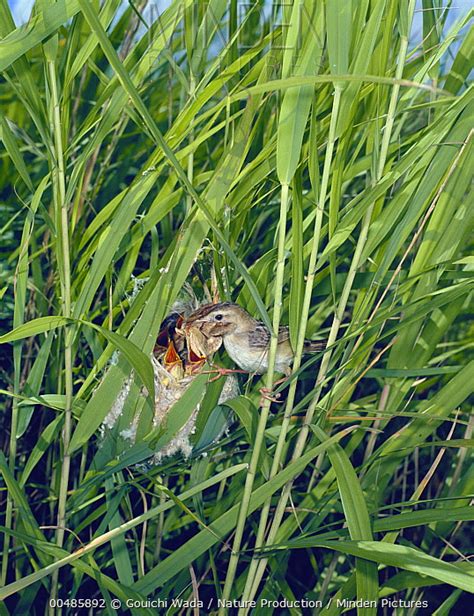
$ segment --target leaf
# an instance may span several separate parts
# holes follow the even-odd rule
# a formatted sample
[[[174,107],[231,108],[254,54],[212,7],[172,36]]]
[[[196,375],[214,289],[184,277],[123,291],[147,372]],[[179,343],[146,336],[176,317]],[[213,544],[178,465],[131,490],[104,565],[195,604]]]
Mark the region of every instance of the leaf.
[[[25,393],[31,397],[38,396],[46,369],[47,364],[50,357],[51,348],[53,340],[53,334],[47,337],[38,352],[33,365],[29,373],[23,389]],[[26,408],[20,404],[18,411],[18,421],[16,437],[20,438],[24,433],[28,427],[34,410],[33,408]]]
[[[15,61],[34,47],[53,34],[66,22],[79,11],[79,4],[77,0],[58,0],[45,8],[40,12],[27,24],[18,28],[4,38],[0,40],[0,71],[4,71]]]
[[[406,448],[412,448],[426,440],[428,436],[434,432],[442,417],[446,417],[474,391],[474,361],[471,361],[460,371],[430,400],[425,401],[419,410],[420,418],[414,420],[407,425],[403,431],[397,433],[384,442],[377,451],[378,455],[385,456],[377,464],[370,468],[365,476],[364,481],[365,486],[373,486],[377,476],[377,484],[381,490],[390,478],[402,459],[406,458],[407,454]],[[406,449],[400,452],[396,451],[400,446]],[[430,415],[434,418],[429,421]]]
[[[215,222],[211,211],[195,190],[173,152],[162,135],[148,109],[142,101],[129,75],[124,69],[112,45],[108,39],[92,6],[85,0],[78,0],[82,11],[91,28],[97,36],[106,56],[132,101],[142,117],[146,125],[156,142],[160,145],[178,177],[203,214],[206,221],[213,230],[224,250],[246,282],[253,294],[263,320],[270,327],[271,323],[264,305],[252,280],[245,267],[235,254]],[[185,6],[191,1],[185,0]]]
[[[119,334],[90,322],[58,316],[52,316],[50,317],[41,317],[28,322],[16,328],[10,332],[0,337],[0,344],[19,340],[52,330],[70,324],[80,324],[85,325],[99,332],[119,350],[120,350],[130,363],[140,377],[143,383],[146,387],[149,395],[153,397],[154,393],[154,377],[153,370],[150,359],[132,342]],[[101,423],[99,422],[96,427]]]
[[[304,288],[303,235],[303,202],[301,174],[297,173],[294,180],[293,187],[292,212],[291,220],[292,226],[291,278],[289,305],[289,329],[292,348],[296,350],[299,325],[303,306]]]
[[[338,75],[344,74],[348,72],[349,62],[349,53],[351,41],[353,10],[352,5],[352,0],[332,0],[326,4],[327,38],[327,45],[329,60],[329,66],[332,73]]]
[[[231,509],[208,525],[212,532],[202,531],[187,541],[185,545],[175,551],[163,561],[150,570],[144,577],[134,584],[134,589],[147,594],[153,592],[175,576],[217,542],[216,535],[223,539],[236,525],[240,504],[236,503]],[[345,435],[347,431],[342,431],[324,443],[308,451],[298,460],[290,464],[274,477],[252,493],[248,511],[248,516],[258,508],[276,491],[287,483],[287,481],[299,474],[314,457]]]
[[[150,358],[145,355],[132,341],[127,339],[119,334],[89,323],[81,322],[94,328],[107,338],[115,347],[121,351],[142,381],[147,390],[147,398],[154,402],[154,373]],[[71,452],[84,444],[92,435],[100,425],[110,410],[113,400],[111,400],[109,404],[102,407],[99,414],[94,406],[88,404],[84,410],[74,431],[70,444],[70,450]],[[124,378],[128,375],[123,374]]]
[[[23,489],[31,473],[44,455],[46,451],[58,434],[64,418],[63,415],[59,415],[54,420],[49,423],[40,435],[32,451],[30,452],[19,482],[20,487]]]
[[[464,570],[454,564],[442,561],[419,550],[408,546],[403,546],[376,541],[334,541],[300,540],[296,539],[285,545],[285,550],[289,547],[321,547],[365,559],[388,566],[404,569],[428,576],[472,593],[474,578],[474,566],[469,566]]]
[[[359,480],[349,459],[343,448],[336,442],[327,451],[329,457],[335,473],[342,504],[350,535],[352,540],[372,540],[372,534],[370,521],[366,503]],[[378,574],[377,567],[367,561],[356,559],[357,595],[369,601],[376,601],[378,597]],[[311,428],[321,442],[325,442],[328,438],[324,431],[317,426],[312,425]],[[370,605],[362,610],[367,614],[376,612]]]
[[[3,344],[12,342],[50,331],[71,323],[71,320],[61,316],[49,316],[47,317],[41,317],[30,321],[12,330],[6,334],[0,336],[0,344]]]
[[[3,142],[7,151],[9,154],[19,174],[29,189],[33,192],[34,188],[25,162],[8,123],[7,119],[0,113],[0,138]]]
[[[313,90],[311,86],[288,89],[284,94],[279,117],[277,137],[277,175],[281,184],[289,184],[293,178],[297,166],[300,159],[302,142],[313,98]],[[321,3],[319,3],[316,18],[309,14],[310,23],[312,24],[310,34],[304,37],[304,45],[296,59],[295,75],[313,75],[317,72],[322,52],[324,16]],[[296,32],[296,36],[301,35],[299,24],[293,21],[299,21],[302,8],[299,3],[294,3],[293,8],[289,34]],[[287,43],[285,54],[296,46],[296,37],[293,43]],[[286,78],[289,74],[290,68],[283,66],[283,74]],[[312,3],[305,2],[304,8],[311,7]]]
[[[165,511],[171,508],[176,504],[172,501],[168,501],[149,510],[145,513],[124,523],[118,528],[106,532],[71,554],[63,555],[48,566],[39,570],[3,587],[0,591],[0,601],[40,580],[51,574],[56,570],[68,564],[70,564],[120,535],[150,519],[156,517],[161,511]],[[180,494],[179,498],[183,501],[193,497],[194,495],[247,468],[247,464],[240,464],[227,469],[226,470]],[[0,470],[2,470],[2,459],[4,460],[3,452],[0,452]],[[59,550],[58,546],[52,545],[53,550]],[[59,551],[64,554],[63,550]]]
[[[113,556],[114,564],[120,583],[126,586],[131,586],[134,581],[134,576],[130,557],[124,535],[121,534],[111,539],[111,545]],[[109,478],[105,481],[106,497],[107,505],[109,510],[114,511],[110,518],[108,526],[110,531],[121,526],[123,522],[122,518],[118,510],[119,503],[123,500],[123,495],[119,492],[113,495],[114,483],[113,478]]]
[[[246,431],[249,442],[253,442],[256,433],[257,425],[257,408],[249,398],[243,395],[229,400],[226,400],[224,404],[233,410],[236,414],[241,424]]]
[[[85,325],[91,327],[99,332],[120,351],[123,353],[147,389],[147,395],[154,400],[154,374],[152,365],[149,357],[144,354],[132,341],[117,333],[88,322],[80,321]]]

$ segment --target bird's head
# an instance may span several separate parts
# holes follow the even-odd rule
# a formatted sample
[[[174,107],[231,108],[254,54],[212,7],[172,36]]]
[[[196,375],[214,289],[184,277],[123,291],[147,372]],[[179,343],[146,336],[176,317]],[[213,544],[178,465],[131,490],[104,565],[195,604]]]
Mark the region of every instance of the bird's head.
[[[253,321],[252,317],[242,308],[236,304],[228,302],[204,305],[186,319],[183,327],[198,327],[206,337],[217,336],[225,337],[227,335],[246,329],[250,321]]]

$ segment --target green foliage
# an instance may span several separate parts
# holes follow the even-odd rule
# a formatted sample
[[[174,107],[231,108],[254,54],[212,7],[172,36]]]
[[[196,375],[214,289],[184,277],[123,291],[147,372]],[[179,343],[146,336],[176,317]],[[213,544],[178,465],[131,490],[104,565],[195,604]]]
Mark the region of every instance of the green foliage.
[[[473,567],[463,559],[474,484],[466,471],[472,458],[472,425],[469,414],[474,381],[472,326],[468,319],[473,290],[471,179],[473,94],[471,82],[473,35],[468,15],[446,27],[453,8],[423,0],[421,42],[411,41],[416,2],[375,0],[275,3],[270,12],[264,2],[174,0],[162,14],[146,1],[121,7],[119,0],[37,0],[29,23],[16,29],[6,0],[0,0],[0,360],[3,449],[0,460],[2,504],[1,613],[43,613],[48,598],[95,599],[199,598],[218,611],[217,599],[322,600],[321,614],[338,614],[337,600],[427,600],[432,614],[462,613],[472,587]],[[288,322],[295,355],[293,377],[279,387],[284,405],[259,404],[260,379],[239,377],[243,394],[216,407],[221,387],[202,374],[172,407],[166,425],[153,427],[153,372],[150,358],[161,323],[187,283],[202,302],[213,291],[212,278],[222,298],[239,303],[274,329]],[[128,378],[131,383],[122,423],[141,412],[136,444],[125,447],[116,431],[103,440],[98,430]],[[200,400],[194,455],[147,464],[153,453],[176,435]],[[327,351],[309,359],[302,355],[304,338],[327,339]],[[235,418],[231,428],[215,443],[227,417]],[[360,614],[376,614],[371,604],[357,608]],[[273,368],[263,379],[272,387]],[[131,613],[156,613],[145,607]]]

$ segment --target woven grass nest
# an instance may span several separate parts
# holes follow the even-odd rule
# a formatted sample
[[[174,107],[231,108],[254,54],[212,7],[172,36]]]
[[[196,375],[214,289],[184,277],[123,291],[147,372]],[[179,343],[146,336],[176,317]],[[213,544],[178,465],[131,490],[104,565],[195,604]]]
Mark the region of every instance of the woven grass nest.
[[[199,330],[188,329],[184,330],[180,328],[186,318],[201,306],[198,301],[177,302],[162,323],[151,359],[154,372],[155,393],[153,427],[165,426],[170,409],[183,395],[198,376],[204,372],[207,362],[222,344],[222,340],[215,338],[211,340],[205,339]],[[196,430],[196,425],[204,392],[200,401],[192,411],[189,418],[168,443],[155,452],[150,463],[159,465],[165,458],[181,453],[186,459],[192,454],[194,446],[192,440]],[[103,436],[118,427],[134,378],[132,373],[125,381],[112,407],[101,426]],[[227,375],[225,380],[214,412],[227,401],[239,395],[239,387],[237,379],[234,375]],[[136,442],[136,436],[139,417],[136,415],[125,429],[121,420],[120,436],[132,445]],[[226,418],[216,423],[216,432],[212,442],[218,441],[233,421],[231,409],[226,409]]]

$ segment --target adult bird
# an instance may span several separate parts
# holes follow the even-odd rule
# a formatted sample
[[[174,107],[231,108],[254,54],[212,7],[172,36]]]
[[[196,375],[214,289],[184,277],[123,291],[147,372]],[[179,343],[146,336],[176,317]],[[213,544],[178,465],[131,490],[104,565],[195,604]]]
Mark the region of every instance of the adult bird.
[[[228,302],[204,305],[187,317],[184,323],[184,328],[197,328],[208,338],[221,337],[228,356],[243,370],[251,373],[262,374],[268,371],[269,353],[271,334],[268,328],[261,322],[252,317],[247,311],[237,304]],[[289,328],[285,326],[280,326],[278,336],[278,343],[275,364],[275,370],[289,377],[291,373],[291,367],[294,357],[294,352],[290,342]],[[327,343],[319,341],[305,340],[304,347],[304,353],[313,353],[323,351]]]

